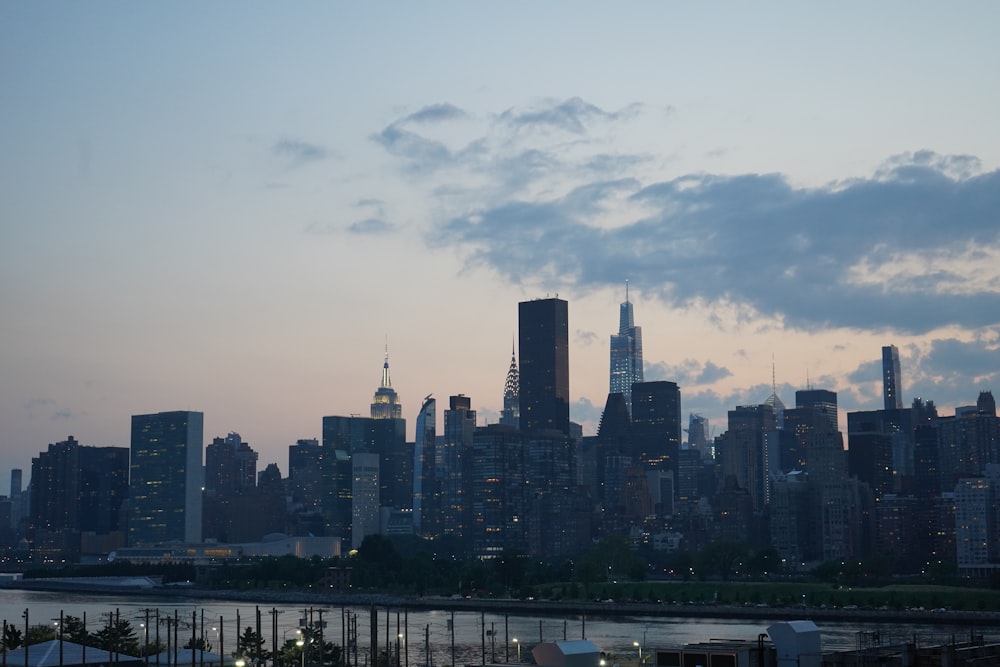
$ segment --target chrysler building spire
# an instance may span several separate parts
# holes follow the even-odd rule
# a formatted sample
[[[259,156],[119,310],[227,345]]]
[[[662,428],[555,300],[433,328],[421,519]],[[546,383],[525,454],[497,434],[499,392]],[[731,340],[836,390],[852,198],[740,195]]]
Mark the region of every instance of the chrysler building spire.
[[[503,399],[503,408],[499,423],[519,428],[519,390],[520,378],[516,358],[516,353],[513,341],[512,342],[512,355],[505,383]]]

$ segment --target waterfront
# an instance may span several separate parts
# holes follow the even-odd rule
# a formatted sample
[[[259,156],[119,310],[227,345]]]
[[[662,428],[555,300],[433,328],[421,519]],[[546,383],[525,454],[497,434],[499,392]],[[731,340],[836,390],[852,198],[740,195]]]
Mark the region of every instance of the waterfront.
[[[452,665],[452,635],[448,622],[454,618],[454,662],[458,665],[515,661],[519,645],[523,661],[530,660],[530,649],[540,641],[588,638],[623,664],[637,663],[640,646],[646,656],[657,648],[715,639],[731,639],[755,642],[774,620],[683,618],[683,607],[673,616],[617,615],[534,615],[523,612],[415,610],[381,605],[376,608],[378,627],[377,651],[396,650],[397,640],[402,665],[426,665],[425,635],[429,638],[433,664],[446,667]],[[7,589],[0,592],[0,618],[23,629],[25,609],[31,625],[56,622],[61,613],[85,618],[92,632],[100,628],[110,612],[130,621],[141,638],[147,614],[180,619],[180,642],[202,634],[201,620],[204,616],[204,637],[216,649],[230,654],[235,647],[238,614],[242,628],[255,626],[258,607],[261,615],[261,633],[269,649],[274,634],[280,642],[296,629],[310,604],[300,604],[183,598],[167,598],[149,595],[94,595],[83,593],[46,592]],[[860,633],[877,633],[883,645],[915,640],[922,645],[968,639],[971,632],[993,641],[1000,641],[1000,628],[970,628],[966,625],[939,623],[883,623],[818,620],[824,650],[857,649]],[[313,619],[318,621],[320,608],[327,623],[324,639],[343,645],[347,617],[356,614],[358,663],[363,665],[370,652],[370,608],[366,606],[313,606]],[[807,610],[788,610],[787,620],[810,618]],[[155,635],[155,627],[149,627],[151,640]]]

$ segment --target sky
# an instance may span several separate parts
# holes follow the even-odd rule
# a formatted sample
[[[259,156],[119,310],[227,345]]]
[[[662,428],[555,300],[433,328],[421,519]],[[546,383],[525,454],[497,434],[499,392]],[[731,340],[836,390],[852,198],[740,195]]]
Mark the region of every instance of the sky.
[[[1000,4],[992,2],[692,3],[638,2],[0,3],[0,482],[17,466],[29,474],[31,457],[71,434],[84,445],[129,446],[131,415],[174,410],[203,411],[206,442],[234,431],[287,474],[287,447],[300,438],[319,438],[323,415],[368,414],[386,350],[410,435],[423,396],[437,396],[439,417],[451,394],[469,395],[482,423],[497,421],[521,300],[556,295],[569,301],[571,418],[593,435],[608,392],[609,336],[616,331],[626,281],[643,335],[646,379],[680,384],[683,412],[708,416],[713,434],[725,432],[727,409],[765,401],[774,385],[786,405],[806,386],[838,391],[841,412],[881,408],[880,347],[900,347],[903,400],[932,399],[944,415],[1000,385],[1000,45]]]

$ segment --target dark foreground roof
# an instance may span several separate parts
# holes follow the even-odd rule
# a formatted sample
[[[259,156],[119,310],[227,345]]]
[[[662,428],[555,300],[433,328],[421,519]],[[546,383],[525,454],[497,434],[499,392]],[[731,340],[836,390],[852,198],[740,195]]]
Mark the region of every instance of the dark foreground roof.
[[[113,654],[98,648],[88,647],[68,641],[56,639],[9,651],[7,653],[6,660],[8,667],[23,667],[26,663],[28,667],[71,667],[98,666],[132,667],[144,664],[141,658],[120,654]],[[62,657],[60,661],[60,644],[62,644]],[[24,661],[27,652],[27,662]]]

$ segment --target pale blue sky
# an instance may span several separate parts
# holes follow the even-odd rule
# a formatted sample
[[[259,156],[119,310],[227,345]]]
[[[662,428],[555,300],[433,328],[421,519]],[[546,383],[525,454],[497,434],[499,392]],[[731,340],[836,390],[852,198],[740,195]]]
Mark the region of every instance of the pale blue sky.
[[[487,420],[499,410],[518,300],[557,292],[570,301],[573,416],[591,433],[607,392],[607,349],[627,277],[645,338],[648,377],[680,382],[684,412],[699,411],[722,433],[726,408],[767,398],[774,354],[779,392],[788,404],[805,382],[837,390],[846,409],[880,408],[876,362],[881,344],[901,346],[905,397],[931,398],[946,409],[974,402],[1000,371],[1000,54],[997,3],[495,3],[5,3],[0,6],[0,476],[71,433],[86,445],[128,445],[130,414],[180,409],[205,411],[206,440],[235,430],[286,473],[286,447],[300,437],[318,437],[323,414],[367,413],[388,335],[393,379],[411,427],[422,396],[466,393]]]

